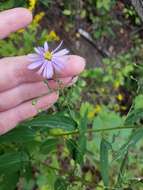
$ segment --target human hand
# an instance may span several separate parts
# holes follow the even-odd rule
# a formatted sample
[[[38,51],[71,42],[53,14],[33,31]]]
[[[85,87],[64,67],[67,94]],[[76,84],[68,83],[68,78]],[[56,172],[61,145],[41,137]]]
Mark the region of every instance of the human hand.
[[[58,89],[58,85],[55,81],[51,80],[48,82],[48,86],[53,90],[52,92],[48,91],[47,85],[43,82],[43,78],[33,71],[27,69],[27,67],[30,63],[27,56],[19,56],[15,57],[9,57],[0,59],[0,134],[3,134],[15,127],[18,123],[24,120],[34,116],[37,114],[39,109],[46,110],[56,102],[58,98],[58,94],[57,89]],[[8,36],[12,32],[24,27],[29,24],[32,20],[32,15],[27,9],[23,8],[17,8],[6,11],[0,13],[0,38],[4,38]],[[85,66],[85,60],[78,56],[74,55],[70,55],[65,65],[64,69],[59,72],[57,76],[58,76],[58,80],[62,81],[63,87],[69,86],[74,82],[72,78],[82,72]],[[35,105],[32,104],[32,99],[38,98]]]

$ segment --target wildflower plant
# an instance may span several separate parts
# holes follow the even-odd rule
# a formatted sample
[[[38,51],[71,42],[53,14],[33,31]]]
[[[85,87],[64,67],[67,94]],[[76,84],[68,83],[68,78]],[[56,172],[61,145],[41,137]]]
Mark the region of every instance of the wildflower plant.
[[[29,55],[29,58],[32,63],[28,66],[28,69],[32,69],[31,70],[35,69],[39,69],[38,72],[40,74],[46,79],[51,79],[56,71],[57,72],[58,72],[64,68],[64,64],[67,60],[67,56],[66,55],[70,52],[66,49],[59,50],[62,45],[63,41],[58,45],[58,47],[51,51],[50,52],[49,46],[47,42],[44,43],[44,47],[36,47],[35,50],[36,54],[33,54]]]
[[[143,96],[140,90],[137,94],[132,80],[131,75],[137,80],[133,82],[139,84],[140,89],[143,85],[143,69],[141,61],[143,57],[138,58],[139,51],[142,51],[142,47],[137,44],[138,50],[135,48],[130,52],[111,58],[104,58],[102,66],[94,69],[86,70],[74,86],[64,90],[58,101],[53,108],[47,111],[41,112],[37,116],[18,125],[15,129],[0,137],[0,190],[13,190],[18,189],[31,190],[35,189],[40,190],[85,190],[89,189],[96,190],[101,190],[105,189],[110,190],[129,189],[138,190],[142,189],[142,162],[143,158],[142,151],[142,147],[143,130],[142,126],[143,112]],[[45,13],[41,12],[36,14],[32,23],[28,28],[11,35],[7,40],[0,40],[0,53],[1,57],[28,54],[33,51],[33,46],[35,46],[35,53],[29,56],[30,63],[27,69],[31,69],[44,77],[46,81],[53,79],[56,73],[62,70],[67,59],[68,49],[61,49],[62,41],[57,48],[52,50],[49,46],[49,42],[58,41],[60,40],[54,31],[41,30],[39,24]],[[51,0],[34,0],[20,1],[15,0],[16,4],[20,2],[26,7],[33,11],[40,1],[44,5],[48,5]],[[133,101],[132,105],[129,110],[127,102],[129,98],[124,91],[121,91],[123,87],[129,91],[131,97],[134,93],[133,97],[140,93]],[[106,0],[102,1],[97,1],[98,10],[102,8],[107,10],[110,4],[110,0],[105,4]],[[127,114],[121,115],[120,109],[125,105]],[[0,3],[2,6],[6,3],[14,0],[10,0]],[[71,3],[63,0],[58,2],[66,2],[68,7]],[[33,106],[38,102],[34,100],[31,102]],[[103,18],[96,17],[99,21]],[[133,64],[138,60],[138,65]],[[105,10],[105,17],[108,16]],[[90,0],[89,7],[92,2]],[[38,43],[40,47],[36,47]],[[94,10],[97,7],[93,6]],[[89,10],[91,13],[92,7]]]

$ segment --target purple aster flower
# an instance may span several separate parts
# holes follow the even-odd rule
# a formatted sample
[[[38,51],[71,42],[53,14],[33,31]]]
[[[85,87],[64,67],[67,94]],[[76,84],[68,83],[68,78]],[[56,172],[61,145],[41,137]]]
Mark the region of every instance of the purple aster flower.
[[[28,56],[31,62],[32,62],[28,67],[28,69],[32,70],[35,69],[39,69],[38,72],[41,75],[45,78],[47,79],[51,79],[53,76],[55,72],[55,71],[59,71],[63,69],[65,61],[66,61],[67,57],[66,55],[70,52],[66,49],[59,50],[63,43],[63,40],[58,46],[57,48],[56,48],[52,51],[49,50],[49,47],[47,42],[44,43],[44,47],[38,47],[34,48],[34,49],[36,53],[32,54],[31,54]]]

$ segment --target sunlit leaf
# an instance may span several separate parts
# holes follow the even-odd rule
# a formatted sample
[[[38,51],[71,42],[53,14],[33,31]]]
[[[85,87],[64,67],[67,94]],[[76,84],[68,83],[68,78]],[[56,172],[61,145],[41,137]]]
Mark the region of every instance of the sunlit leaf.
[[[103,108],[101,112],[98,114],[99,115],[95,117],[93,124],[93,128],[96,129],[108,128],[122,126],[124,122],[124,119],[119,116],[120,115],[116,113],[105,108]]]
[[[101,140],[100,149],[100,166],[102,178],[105,186],[108,186],[109,184],[109,165],[108,161],[109,163],[108,158],[109,160],[108,156],[109,158],[108,152],[109,154],[109,149],[110,147],[108,142],[104,139]]]

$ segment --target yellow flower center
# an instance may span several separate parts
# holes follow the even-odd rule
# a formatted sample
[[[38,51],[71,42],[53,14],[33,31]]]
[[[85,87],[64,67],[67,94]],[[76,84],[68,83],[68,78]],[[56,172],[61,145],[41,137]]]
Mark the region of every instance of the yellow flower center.
[[[47,51],[44,55],[45,59],[50,60],[52,59],[52,53],[49,51]]]

